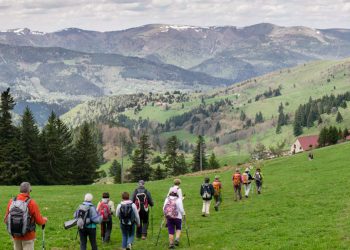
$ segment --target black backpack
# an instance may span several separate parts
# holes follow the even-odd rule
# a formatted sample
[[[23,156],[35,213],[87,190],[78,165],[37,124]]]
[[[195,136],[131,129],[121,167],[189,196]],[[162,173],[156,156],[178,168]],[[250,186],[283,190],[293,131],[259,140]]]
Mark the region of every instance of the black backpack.
[[[147,197],[147,190],[139,189],[138,188],[137,193],[135,199],[135,204],[137,208],[138,212],[140,212],[140,210],[147,212],[148,212],[149,206],[148,200]]]
[[[130,226],[135,223],[135,215],[132,207],[132,203],[128,203],[130,204],[121,204],[120,211],[120,220],[121,224],[125,225]]]
[[[210,188],[210,185],[208,184],[204,184],[202,185],[203,191],[203,193],[202,198],[206,200],[207,200],[211,199],[212,195]]]

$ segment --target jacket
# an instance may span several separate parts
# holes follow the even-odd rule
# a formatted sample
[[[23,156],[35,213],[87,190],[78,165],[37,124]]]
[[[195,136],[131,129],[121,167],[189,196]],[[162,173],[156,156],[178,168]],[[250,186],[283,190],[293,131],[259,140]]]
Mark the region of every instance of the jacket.
[[[212,184],[209,183],[205,183],[201,185],[200,191],[200,195],[201,195],[203,200],[211,200],[213,198],[214,194],[214,189]],[[209,187],[209,191],[211,195],[210,194],[210,198],[204,198],[203,195],[205,190],[205,186]]]
[[[136,199],[136,195],[139,193],[145,193],[147,197],[148,204],[152,207],[153,207],[154,203],[152,197],[151,198],[151,193],[146,189],[144,188],[146,187],[141,186],[136,189],[135,190],[132,197],[132,202],[135,203]]]
[[[100,224],[102,221],[102,216],[100,216],[95,207],[91,202],[86,202],[85,200],[82,204],[82,205],[89,206],[89,212],[88,216],[86,220],[86,223],[85,228],[96,228],[96,224]],[[78,219],[78,213],[79,209],[75,211],[74,218]]]
[[[137,210],[136,205],[130,200],[125,200],[127,201],[123,201],[119,204],[118,205],[116,211],[116,215],[120,220],[120,210],[122,205],[131,204],[132,204],[132,207],[135,218],[135,221],[137,225],[140,225],[140,219],[139,214]]]
[[[47,222],[46,221],[42,216],[40,213],[39,207],[33,199],[31,199],[28,204],[29,214],[31,217],[31,223],[34,223],[39,225],[43,225]],[[12,237],[16,240],[21,240],[25,241],[30,240],[34,240],[36,237],[35,229],[34,231],[27,232],[24,236],[20,237]],[[23,193],[21,193],[17,195],[17,200],[25,201],[28,198],[30,198],[29,194]],[[5,217],[5,224],[8,216],[10,207],[12,203],[12,198],[8,203],[8,204]]]

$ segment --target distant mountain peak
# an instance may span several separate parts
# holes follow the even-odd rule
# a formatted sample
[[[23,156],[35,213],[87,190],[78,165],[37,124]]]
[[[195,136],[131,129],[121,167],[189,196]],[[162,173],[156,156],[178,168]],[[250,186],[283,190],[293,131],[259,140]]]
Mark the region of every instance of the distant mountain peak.
[[[31,31],[30,29],[26,28],[18,28],[14,29],[11,29],[0,31],[2,33],[13,33],[19,35],[27,35],[31,34],[36,35],[43,35],[47,34],[45,32],[37,31]]]

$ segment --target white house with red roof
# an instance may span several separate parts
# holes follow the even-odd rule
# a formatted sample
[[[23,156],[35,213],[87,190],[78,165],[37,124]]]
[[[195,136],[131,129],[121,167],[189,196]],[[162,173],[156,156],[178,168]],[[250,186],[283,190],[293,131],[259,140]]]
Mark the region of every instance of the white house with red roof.
[[[319,136],[317,135],[310,135],[312,136],[307,136],[299,137],[291,147],[291,151],[289,151],[293,154],[305,151],[311,150],[317,147],[318,145],[318,140]]]

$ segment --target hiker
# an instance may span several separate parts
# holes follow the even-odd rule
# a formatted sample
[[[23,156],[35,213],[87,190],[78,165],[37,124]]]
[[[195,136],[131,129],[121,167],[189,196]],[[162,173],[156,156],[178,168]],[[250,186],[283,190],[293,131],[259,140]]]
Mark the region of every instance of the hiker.
[[[241,188],[241,184],[243,180],[242,179],[242,175],[240,174],[240,170],[238,169],[237,168],[232,178],[234,189],[235,195],[235,199],[233,200],[237,201],[239,196],[240,201],[242,199]]]
[[[91,193],[86,193],[84,199],[84,201],[74,213],[74,217],[77,221],[78,230],[80,238],[80,250],[87,250],[87,238],[89,238],[92,250],[97,250],[96,235],[96,224],[100,224],[103,218],[99,214],[96,209],[96,207],[92,204],[93,196]]]
[[[97,207],[97,211],[98,211],[102,218],[101,227],[101,233],[102,241],[106,243],[110,243],[110,237],[112,229],[112,216],[115,210],[115,206],[114,202],[110,200],[110,196],[108,192],[104,192],[102,195],[102,200],[98,203]]]
[[[34,250],[34,243],[36,236],[35,230],[36,224],[41,225],[44,227],[48,219],[40,214],[39,208],[35,201],[30,198],[31,186],[29,182],[22,182],[20,185],[20,193],[14,198],[10,200],[8,204],[4,221],[7,225],[8,232],[12,235],[13,239],[14,246],[14,250]],[[29,225],[27,224],[28,220],[29,216]]]
[[[203,201],[202,214],[203,217],[209,216],[209,212],[210,206],[211,201],[214,194],[214,190],[213,185],[208,182],[210,181],[209,177],[205,177],[204,182],[201,186],[200,190],[200,194],[202,198]]]
[[[169,249],[173,249],[176,247],[174,246],[179,246],[180,237],[181,235],[182,223],[182,219],[185,215],[185,213],[183,205],[182,198],[179,197],[179,190],[178,188],[174,186],[169,190],[169,194],[167,198],[165,199],[163,207],[163,212],[166,219],[167,223],[169,238]],[[176,231],[175,241],[174,239],[174,235]]]
[[[184,199],[181,188],[179,187],[181,183],[181,180],[179,179],[174,179],[174,185],[170,188],[167,196],[169,196],[172,189],[174,187],[178,189],[178,192],[177,193],[179,198],[182,200]]]
[[[118,204],[116,212],[116,216],[119,217],[120,221],[120,227],[122,234],[122,249],[125,250],[123,249],[131,250],[132,245],[134,240],[135,230],[135,222],[137,225],[137,227],[140,227],[140,218],[137,209],[136,205],[130,200],[128,192],[123,192],[122,195],[122,200],[120,204]]]
[[[221,193],[222,185],[221,181],[218,179],[220,178],[219,176],[215,176],[215,178],[212,184],[214,189],[214,193],[215,207],[214,205],[215,211],[218,211],[220,205],[222,201],[222,197]]]
[[[259,168],[257,168],[255,173],[254,178],[256,183],[257,191],[258,194],[261,194],[262,185],[263,181],[263,176],[261,172],[261,169]]]
[[[242,182],[244,186],[245,192],[245,197],[248,198],[250,192],[251,186],[251,182],[253,179],[252,175],[250,174],[250,170],[248,166],[245,170],[245,171],[242,175]]]
[[[152,199],[151,194],[144,186],[145,182],[141,179],[138,183],[138,188],[134,191],[132,200],[135,205],[136,205],[138,212],[140,218],[141,226],[137,228],[136,232],[136,236],[137,238],[141,238],[142,236],[142,240],[145,240],[147,236],[147,232],[149,221],[149,206],[153,207],[154,204]]]

